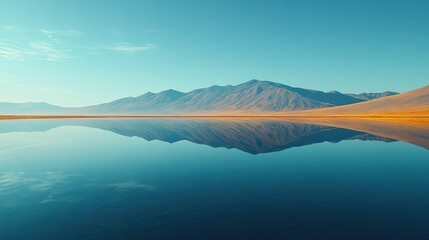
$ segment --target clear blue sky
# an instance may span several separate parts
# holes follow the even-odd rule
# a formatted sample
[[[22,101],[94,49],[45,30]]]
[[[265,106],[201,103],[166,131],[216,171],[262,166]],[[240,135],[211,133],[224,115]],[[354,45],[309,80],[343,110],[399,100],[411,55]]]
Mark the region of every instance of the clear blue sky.
[[[122,97],[139,95],[149,91],[156,92],[171,88],[183,91],[214,85],[238,84],[251,79],[269,80],[293,86],[327,91],[334,90],[345,92],[406,91],[429,84],[429,1],[396,0],[311,0],[169,0],[138,1],[74,0],[33,1],[29,0],[1,0],[0,5],[0,101],[16,102],[43,101],[66,106],[78,106],[109,101]]]

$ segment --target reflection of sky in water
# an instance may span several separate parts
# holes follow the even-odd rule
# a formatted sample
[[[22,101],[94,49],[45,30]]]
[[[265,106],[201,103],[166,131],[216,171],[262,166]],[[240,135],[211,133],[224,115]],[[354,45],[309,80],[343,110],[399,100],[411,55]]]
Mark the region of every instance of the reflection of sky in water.
[[[79,199],[77,198],[64,197],[64,191],[70,183],[70,175],[58,172],[48,172],[37,174],[27,174],[23,172],[5,172],[0,174],[0,197],[2,200],[3,207],[23,207],[19,205],[39,203],[46,203],[56,201],[73,201]]]
[[[33,139],[21,139],[17,140],[13,139],[8,139],[8,142],[7,142],[0,144],[0,155],[5,155],[5,153],[23,150],[29,148],[33,148],[45,145],[53,144],[53,142],[35,140]]]
[[[116,190],[122,190],[139,189],[150,190],[154,189],[154,186],[141,183],[131,180],[124,182],[119,182],[107,184],[98,183],[93,179],[86,179],[81,175],[67,174],[60,172],[30,173],[20,172],[4,172],[0,174],[0,197],[1,203],[0,207],[22,207],[26,204],[28,205],[37,203],[44,204],[54,202],[76,202],[85,197],[77,194],[70,195],[76,188],[81,189],[86,188],[87,191],[91,191],[91,188],[102,188]],[[76,182],[81,182],[86,181],[87,183],[75,185]]]
[[[63,127],[41,132],[0,134],[0,202],[0,239],[188,239],[262,239],[270,234],[276,239],[315,239],[316,235],[331,239],[338,236],[344,240],[351,234],[360,239],[376,239],[382,237],[389,239],[415,239],[428,233],[426,229],[429,212],[429,155],[426,149],[402,142],[358,141],[344,141],[335,144],[327,142],[292,148],[283,151],[254,155],[235,149],[215,148],[183,141],[172,144],[156,140],[148,141],[135,137],[126,137],[97,129],[77,127]],[[26,231],[20,231],[25,226]]]

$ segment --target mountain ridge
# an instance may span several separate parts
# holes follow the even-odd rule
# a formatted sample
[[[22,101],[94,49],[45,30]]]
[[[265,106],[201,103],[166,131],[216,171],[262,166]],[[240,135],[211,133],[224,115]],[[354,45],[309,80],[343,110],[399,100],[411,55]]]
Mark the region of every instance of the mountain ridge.
[[[337,91],[326,92],[289,86],[284,84],[268,81],[262,81],[254,79],[234,86],[233,85],[221,86],[215,85],[205,88],[194,89],[188,92],[181,92],[176,90],[170,89],[156,93],[148,92],[136,97],[127,97],[118,99],[110,102],[89,106],[74,108],[64,108],[53,105],[42,108],[32,109],[18,104],[15,109],[10,107],[6,108],[0,104],[0,114],[112,114],[116,115],[123,114],[150,114],[154,115],[158,114],[163,115],[182,114],[200,114],[218,112],[279,112],[333,107],[363,102],[371,99],[393,95],[397,94],[393,92],[350,94],[344,94]]]
[[[187,114],[231,111],[240,112],[273,112],[295,110],[300,110],[330,107],[361,102],[366,100],[360,99],[337,92],[327,93],[320,91],[293,87],[278,83],[267,81],[254,80],[253,80],[233,86],[232,85],[222,86],[214,85],[209,87],[196,89],[185,93],[173,90],[168,90],[157,93],[147,93],[133,98],[118,100],[108,103],[91,106],[84,109],[89,113],[95,113],[104,114],[108,113],[123,114],[159,114],[163,115],[174,114]]]

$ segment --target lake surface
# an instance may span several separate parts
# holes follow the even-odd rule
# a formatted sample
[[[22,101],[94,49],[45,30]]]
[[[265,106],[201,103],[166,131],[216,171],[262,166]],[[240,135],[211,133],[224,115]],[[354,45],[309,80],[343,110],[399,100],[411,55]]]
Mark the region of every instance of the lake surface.
[[[284,121],[236,119],[223,120],[187,119],[64,119],[60,120],[26,120],[0,121],[0,239],[166,239],[330,239],[429,239],[429,132],[425,126],[419,128],[416,124],[401,126],[377,123],[353,123],[347,122],[315,124]],[[340,129],[331,125],[348,126]]]

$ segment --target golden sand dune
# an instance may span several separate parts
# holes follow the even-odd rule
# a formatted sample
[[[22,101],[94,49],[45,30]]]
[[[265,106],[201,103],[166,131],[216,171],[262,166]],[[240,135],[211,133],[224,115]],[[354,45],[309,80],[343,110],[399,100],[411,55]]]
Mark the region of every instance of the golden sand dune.
[[[287,115],[294,116],[298,115],[303,116],[364,116],[383,117],[406,116],[413,117],[411,116],[420,117],[429,117],[429,85],[422,88],[408,92],[392,96],[372,100],[365,102],[341,106],[336,107],[299,111],[275,114],[278,115]]]

